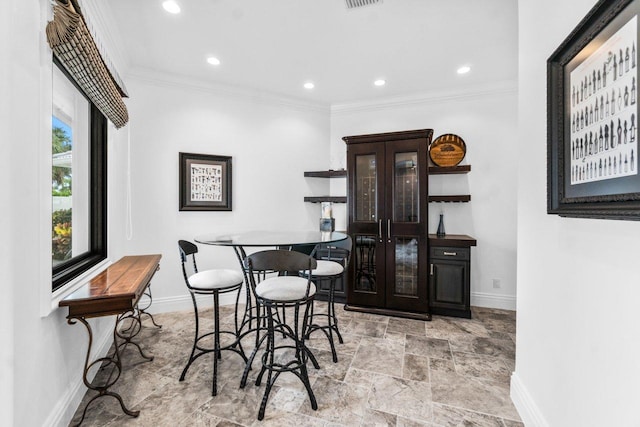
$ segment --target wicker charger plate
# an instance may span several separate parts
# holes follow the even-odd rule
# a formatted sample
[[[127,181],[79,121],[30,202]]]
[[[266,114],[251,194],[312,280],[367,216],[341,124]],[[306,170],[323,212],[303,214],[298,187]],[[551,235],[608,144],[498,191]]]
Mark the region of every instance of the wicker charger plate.
[[[463,139],[457,135],[453,134],[444,134],[435,139],[429,146],[429,157],[434,164],[440,167],[452,167],[458,165],[463,159],[466,153],[466,145]]]

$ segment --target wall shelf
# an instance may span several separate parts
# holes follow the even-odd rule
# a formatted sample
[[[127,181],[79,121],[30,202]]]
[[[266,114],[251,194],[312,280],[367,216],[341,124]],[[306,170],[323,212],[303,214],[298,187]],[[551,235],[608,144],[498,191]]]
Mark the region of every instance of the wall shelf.
[[[304,172],[304,177],[330,178],[339,178],[347,176],[347,171],[343,169],[344,170],[338,170],[318,171],[314,171]]]
[[[428,202],[435,202],[456,203],[463,203],[470,202],[471,198],[471,195],[442,195],[438,196],[428,196]]]
[[[448,167],[428,166],[428,173],[431,175],[454,174],[465,174],[471,172],[471,165],[457,165],[459,166]]]
[[[346,203],[347,201],[347,197],[345,196],[340,197],[338,196],[316,196],[314,197],[304,197],[304,201],[306,202],[317,203],[325,202],[340,203]]]

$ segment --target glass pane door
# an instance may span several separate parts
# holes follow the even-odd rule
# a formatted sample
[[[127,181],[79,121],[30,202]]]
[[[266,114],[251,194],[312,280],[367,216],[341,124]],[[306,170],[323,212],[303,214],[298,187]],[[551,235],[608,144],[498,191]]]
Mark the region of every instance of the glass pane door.
[[[377,208],[377,196],[376,192],[377,184],[377,174],[376,155],[372,153],[373,154],[357,155],[355,161],[356,170],[355,171],[355,182],[356,188],[355,195],[355,220],[367,222],[376,221],[378,217]]]
[[[394,187],[393,192],[393,222],[407,222],[414,223],[419,221],[419,198],[418,171],[417,152],[408,152],[406,153],[395,153],[393,173],[393,183]]]
[[[418,296],[418,241],[414,238],[395,238],[395,277],[393,294],[400,296]]]
[[[356,235],[354,250],[352,257],[355,263],[355,279],[354,288],[356,291],[377,292],[376,267],[376,235]]]

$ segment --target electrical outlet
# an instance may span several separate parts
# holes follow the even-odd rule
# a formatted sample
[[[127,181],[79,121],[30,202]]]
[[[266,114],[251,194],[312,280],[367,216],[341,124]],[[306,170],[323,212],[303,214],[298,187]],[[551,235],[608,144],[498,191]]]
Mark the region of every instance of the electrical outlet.
[[[501,288],[501,283],[500,279],[493,278],[493,288],[497,288],[495,289]]]

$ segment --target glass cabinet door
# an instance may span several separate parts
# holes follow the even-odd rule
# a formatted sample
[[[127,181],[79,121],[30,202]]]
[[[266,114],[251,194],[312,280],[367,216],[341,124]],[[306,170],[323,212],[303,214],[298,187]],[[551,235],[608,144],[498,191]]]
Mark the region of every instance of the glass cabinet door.
[[[377,196],[376,192],[377,184],[377,178],[376,155],[372,153],[373,154],[357,155],[355,159],[355,181],[356,191],[354,195],[355,209],[355,221],[377,221]]]

